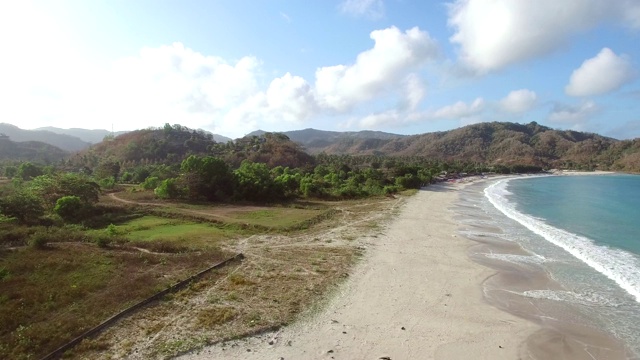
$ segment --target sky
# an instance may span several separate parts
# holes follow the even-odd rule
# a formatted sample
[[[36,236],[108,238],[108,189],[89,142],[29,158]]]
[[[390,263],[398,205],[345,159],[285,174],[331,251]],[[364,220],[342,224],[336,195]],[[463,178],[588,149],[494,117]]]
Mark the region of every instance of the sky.
[[[48,126],[122,131],[176,124],[236,138],[255,130],[282,131],[310,128],[340,131],[378,130],[404,135],[446,130],[487,121],[535,122],[554,128],[593,132],[620,139],[640,137],[640,0],[452,0],[448,1],[404,0],[222,0],[203,1],[135,0],[2,0],[0,10],[0,121],[28,129]]]

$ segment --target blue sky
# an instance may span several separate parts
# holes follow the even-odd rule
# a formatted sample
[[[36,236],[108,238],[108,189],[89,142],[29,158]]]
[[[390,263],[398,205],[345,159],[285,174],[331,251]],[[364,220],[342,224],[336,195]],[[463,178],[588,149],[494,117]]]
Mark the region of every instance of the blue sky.
[[[327,130],[350,131],[369,129],[408,134],[445,130],[483,121],[537,122],[555,128],[595,132],[618,138],[640,138],[640,0],[478,0],[424,1],[394,0],[167,1],[163,0],[56,1],[0,1],[0,42],[4,47],[0,63],[0,121],[26,128],[49,126],[130,130],[178,123],[193,128],[199,128],[236,138],[254,130],[283,131],[310,127]]]

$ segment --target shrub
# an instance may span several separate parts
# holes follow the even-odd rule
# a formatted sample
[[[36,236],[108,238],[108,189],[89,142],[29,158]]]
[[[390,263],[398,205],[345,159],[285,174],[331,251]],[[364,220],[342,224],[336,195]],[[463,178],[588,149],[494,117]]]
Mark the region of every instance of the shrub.
[[[112,223],[113,224],[108,225],[105,231],[106,231],[107,235],[111,236],[115,236],[119,234],[119,232],[116,226]]]
[[[37,231],[29,237],[28,244],[29,246],[33,248],[40,249],[46,248],[47,244],[49,241],[49,237],[47,232],[45,231]]]
[[[98,182],[99,186],[103,188],[104,189],[112,189],[115,187],[116,181],[114,177],[109,177],[101,179]]]
[[[383,191],[385,195],[397,193],[399,189],[398,188],[397,186],[385,186],[383,189]]]
[[[83,216],[86,206],[84,202],[77,196],[65,196],[58,199],[54,208],[53,211],[65,221],[72,222],[76,222],[80,220]]]
[[[180,192],[175,179],[167,179],[162,181],[158,187],[153,192],[160,198],[165,199],[173,199],[179,197]]]
[[[143,183],[142,182],[140,186],[144,189],[147,190],[152,190],[156,188],[157,188],[160,183],[160,181],[158,177],[154,176],[150,176],[145,179]]]
[[[100,235],[96,237],[95,241],[96,245],[100,247],[101,248],[106,248],[111,244],[112,240],[112,238],[108,236],[102,235]]]

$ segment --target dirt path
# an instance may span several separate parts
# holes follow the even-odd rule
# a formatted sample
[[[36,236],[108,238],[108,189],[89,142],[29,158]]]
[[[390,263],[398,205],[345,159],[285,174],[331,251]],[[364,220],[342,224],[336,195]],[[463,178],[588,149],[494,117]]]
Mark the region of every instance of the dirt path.
[[[185,360],[208,359],[464,359],[515,359],[519,357],[521,344],[528,335],[536,329],[535,325],[492,307],[484,302],[481,287],[482,281],[492,274],[491,270],[469,261],[466,251],[471,242],[456,235],[456,225],[447,209],[458,194],[443,185],[430,187],[428,191],[422,191],[408,201],[399,215],[372,244],[366,256],[337,294],[320,313],[298,322],[277,332],[212,346],[179,358]]]

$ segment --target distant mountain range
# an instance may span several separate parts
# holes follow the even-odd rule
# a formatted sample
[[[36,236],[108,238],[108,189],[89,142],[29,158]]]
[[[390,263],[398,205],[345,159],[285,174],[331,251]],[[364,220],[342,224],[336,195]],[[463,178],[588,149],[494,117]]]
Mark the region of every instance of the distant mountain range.
[[[552,129],[535,123],[523,124],[504,122],[491,122],[471,125],[447,131],[408,136],[374,131],[346,132],[325,131],[313,129],[282,132],[287,138],[296,143],[309,153],[387,156],[422,157],[436,160],[472,163],[511,165],[515,164],[565,168],[604,169],[634,172],[640,172],[640,139],[622,141],[591,133]],[[201,130],[195,131],[184,128],[185,135],[171,138],[179,142],[169,144],[162,136],[160,129],[144,131],[133,136],[123,134],[116,137],[116,141],[101,142],[95,145],[93,154],[98,157],[108,153],[117,161],[129,161],[140,158],[149,159],[161,159],[170,154],[178,155],[213,146],[212,138],[218,143],[226,143],[231,140]],[[60,129],[22,130],[12,125],[0,124],[0,131],[14,141],[38,140],[71,152],[88,148],[90,143],[68,134],[58,134],[53,131],[66,131],[90,140],[110,133],[105,130]],[[265,135],[265,131],[259,130],[237,140],[228,149],[240,146],[253,136]],[[295,149],[286,146],[279,139],[278,148]],[[160,150],[167,153],[158,155]]]
[[[0,134],[6,135],[13,141],[19,142],[30,141],[38,141],[55,146],[65,151],[74,152],[86,149],[92,145],[100,143],[107,137],[111,135],[118,136],[127,133],[127,131],[120,131],[112,133],[111,131],[100,129],[93,130],[77,128],[65,129],[54,127],[43,127],[32,130],[28,130],[22,129],[14,125],[5,123],[0,123]],[[212,134],[214,141],[226,143],[233,139],[217,134]]]
[[[446,161],[476,162],[486,164],[512,164],[535,165],[546,167],[574,167],[607,169],[636,172],[640,171],[640,139],[622,141],[600,135],[567,130],[557,130],[534,123],[522,124],[506,122],[492,122],[475,124],[452,130],[407,136],[373,131],[349,132],[338,132],[310,129],[282,132],[292,140],[300,144],[310,153],[394,156],[417,156]],[[262,130],[248,135],[264,133]]]
[[[96,129],[92,130],[77,128],[64,129],[55,127],[43,127],[35,130],[38,131],[46,131],[56,133],[56,134],[67,135],[78,138],[84,142],[94,144],[101,142],[108,136],[112,135],[111,131],[100,129]],[[126,131],[121,131],[117,132],[114,132],[113,135],[116,136],[126,133]]]
[[[46,130],[25,130],[13,125],[5,123],[0,123],[0,134],[3,134],[9,137],[12,141],[19,142],[36,141],[48,144],[69,152],[78,151],[89,147],[92,144],[77,137],[67,134],[61,134]]]
[[[8,137],[0,134],[0,160],[32,161],[43,164],[51,164],[55,163],[69,155],[69,153],[57,147],[41,142],[34,141],[18,142],[14,142]]]

